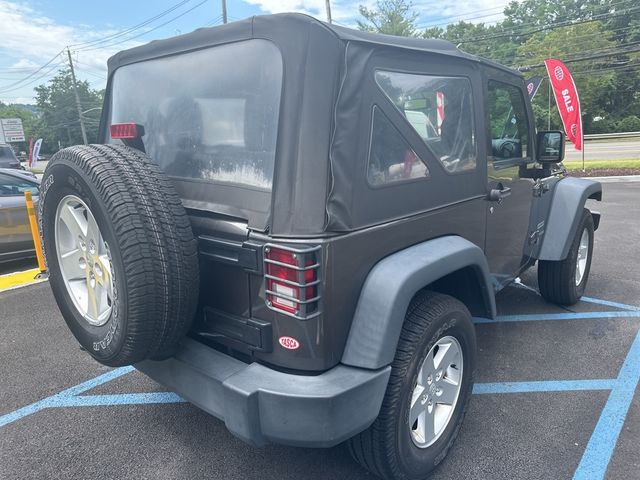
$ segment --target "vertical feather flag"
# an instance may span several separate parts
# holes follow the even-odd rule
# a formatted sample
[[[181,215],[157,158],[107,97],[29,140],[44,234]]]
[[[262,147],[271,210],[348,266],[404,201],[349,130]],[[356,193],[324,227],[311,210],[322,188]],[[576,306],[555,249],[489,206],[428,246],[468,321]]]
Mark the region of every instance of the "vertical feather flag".
[[[556,59],[548,59],[544,62],[552,86],[557,106],[563,123],[567,138],[573,143],[576,150],[580,151],[583,147],[583,136],[581,110],[577,89],[574,81],[568,69],[564,63]]]

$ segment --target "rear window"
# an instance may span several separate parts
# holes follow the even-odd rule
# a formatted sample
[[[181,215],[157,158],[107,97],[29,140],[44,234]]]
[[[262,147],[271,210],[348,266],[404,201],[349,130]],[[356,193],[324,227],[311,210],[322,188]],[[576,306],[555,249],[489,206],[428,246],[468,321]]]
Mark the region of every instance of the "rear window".
[[[144,126],[145,132],[143,139],[146,151],[167,174],[177,177],[235,184],[269,191],[272,185],[283,69],[280,52],[273,44],[264,40],[254,39],[173,56],[150,60],[122,67],[114,73],[112,92],[111,123],[135,122]]]
[[[6,146],[0,146],[0,159],[5,160],[16,160],[15,154],[14,153],[10,147]]]

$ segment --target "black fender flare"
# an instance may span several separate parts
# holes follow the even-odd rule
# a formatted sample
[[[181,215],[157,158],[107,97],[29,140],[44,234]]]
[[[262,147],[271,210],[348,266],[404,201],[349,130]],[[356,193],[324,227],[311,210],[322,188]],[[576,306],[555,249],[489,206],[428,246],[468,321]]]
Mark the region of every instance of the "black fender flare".
[[[539,252],[536,258],[540,260],[560,261],[566,259],[577,228],[586,200],[590,198],[602,201],[602,185],[598,182],[580,178],[567,177],[556,183],[554,190],[550,208],[545,227],[545,232]],[[596,229],[599,221],[599,214],[594,213],[598,218],[594,218]]]
[[[342,364],[369,369],[378,369],[390,364],[393,360],[406,312],[411,300],[417,292],[435,281],[463,268],[472,267],[478,279],[487,312],[493,319],[497,313],[493,286],[486,258],[482,249],[464,238],[457,236],[445,236],[417,244],[390,255],[377,263],[368,274],[359,298],[342,359]]]

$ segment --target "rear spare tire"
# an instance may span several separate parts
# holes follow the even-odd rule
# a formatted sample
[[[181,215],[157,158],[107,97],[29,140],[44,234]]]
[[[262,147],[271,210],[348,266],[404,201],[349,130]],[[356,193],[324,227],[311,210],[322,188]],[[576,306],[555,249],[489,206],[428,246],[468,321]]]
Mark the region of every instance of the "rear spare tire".
[[[72,146],[55,154],[49,162],[42,180],[39,209],[41,229],[52,291],[65,321],[77,340],[97,361],[110,366],[128,365],[147,359],[161,359],[170,356],[190,327],[197,305],[199,281],[197,246],[187,215],[172,184],[146,154],[128,147],[116,145]]]

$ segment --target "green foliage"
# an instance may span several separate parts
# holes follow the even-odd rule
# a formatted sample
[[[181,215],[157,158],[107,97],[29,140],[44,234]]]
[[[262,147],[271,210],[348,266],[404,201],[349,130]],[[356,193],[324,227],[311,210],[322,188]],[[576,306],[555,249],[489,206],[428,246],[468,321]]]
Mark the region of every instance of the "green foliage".
[[[617,127],[618,131],[623,132],[640,132],[640,117],[633,115],[624,118],[618,122]]]
[[[417,29],[416,22],[418,14],[411,11],[413,4],[405,0],[378,0],[374,9],[369,9],[361,4],[359,7],[359,13],[364,17],[364,21],[357,21],[358,28],[365,31],[401,36],[417,36]]]
[[[617,126],[617,122],[610,119],[605,118],[597,121],[592,121],[589,125],[588,131],[586,127],[585,130],[589,133],[596,134],[609,133],[616,132]]]
[[[62,147],[83,143],[70,69],[61,70],[61,71],[45,85],[41,85],[35,88],[37,105],[42,113],[36,124],[35,135],[43,138],[43,152],[53,152],[58,150],[58,144]],[[103,92],[91,89],[87,81],[77,81],[77,87],[86,128],[89,144],[97,141],[98,126],[103,96]]]
[[[416,15],[407,1],[379,1],[375,9],[369,10],[361,6],[360,10],[366,21],[358,23],[361,29],[399,35],[419,35],[425,38],[441,38],[460,46],[461,50],[522,70],[526,77],[541,75],[546,78],[543,61],[548,58],[557,58],[564,61],[572,72],[580,95],[585,133],[599,133],[627,129],[635,124],[633,118],[640,118],[640,53],[638,46],[640,39],[640,4],[635,0],[531,0],[513,1],[505,7],[503,20],[491,25],[461,21],[449,25],[445,28],[431,27],[424,30],[421,35],[416,30]],[[549,99],[546,80],[533,102],[537,129],[547,129],[549,118]],[[551,98],[550,128],[555,129],[562,128],[555,101]],[[389,29],[383,19],[392,19],[394,25],[411,25],[409,29]],[[604,120],[592,121],[599,117]]]

